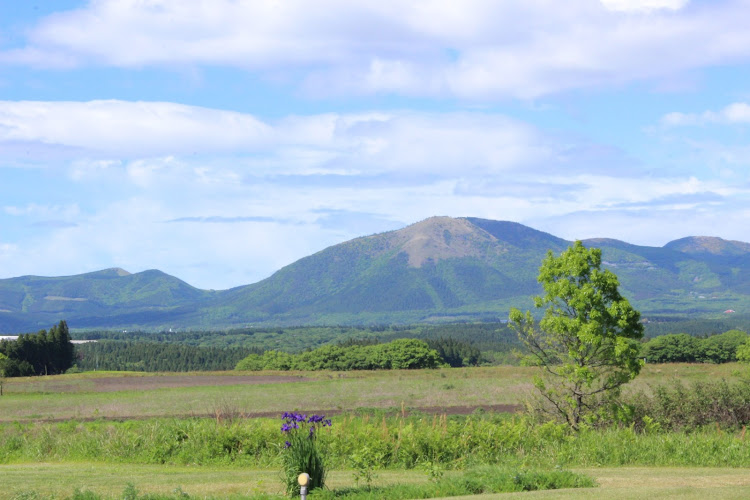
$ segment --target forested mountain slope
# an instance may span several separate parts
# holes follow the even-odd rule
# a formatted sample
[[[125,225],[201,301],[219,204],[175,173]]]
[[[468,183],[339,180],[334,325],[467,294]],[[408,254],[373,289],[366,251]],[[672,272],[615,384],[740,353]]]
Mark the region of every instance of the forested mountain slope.
[[[358,238],[331,247],[290,264],[261,282],[224,291],[202,291],[157,270],[131,274],[118,268],[69,277],[47,278],[29,276],[0,280],[0,332],[30,331],[66,318],[72,328],[222,328],[251,325],[350,324],[491,319],[505,319],[509,306],[531,308],[530,296],[540,291],[536,280],[539,264],[548,250],[559,253],[572,242],[516,223],[473,218],[433,217],[399,230]],[[584,245],[602,248],[604,264],[619,276],[623,292],[644,314],[721,315],[725,310],[747,311],[750,304],[750,244],[711,237],[687,237],[660,247],[640,246],[605,238],[585,240]]]

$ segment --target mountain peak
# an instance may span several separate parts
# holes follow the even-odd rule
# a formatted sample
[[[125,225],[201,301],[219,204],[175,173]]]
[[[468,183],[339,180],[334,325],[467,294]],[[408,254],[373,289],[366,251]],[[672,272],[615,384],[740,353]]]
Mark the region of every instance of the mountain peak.
[[[494,237],[472,224],[468,220],[443,216],[434,216],[392,233],[392,244],[407,254],[410,267],[420,268],[425,262],[445,259],[465,257],[479,257],[481,245],[476,243],[497,241]]]
[[[692,236],[668,242],[664,247],[673,250],[689,254],[707,254],[727,256],[731,256],[742,255],[750,253],[750,244],[743,242],[723,239],[718,237],[698,236]]]
[[[123,269],[118,267],[113,267],[115,268],[110,268],[105,270],[118,275],[122,277],[131,275],[131,273]]]
[[[104,279],[108,279],[120,277],[130,276],[131,273],[121,268],[117,267],[112,267],[96,271],[85,273],[79,276],[87,276],[95,278]]]

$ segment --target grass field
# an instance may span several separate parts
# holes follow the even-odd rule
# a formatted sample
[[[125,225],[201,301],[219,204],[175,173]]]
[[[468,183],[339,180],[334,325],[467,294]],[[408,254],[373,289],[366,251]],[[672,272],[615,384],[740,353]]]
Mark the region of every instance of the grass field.
[[[501,366],[408,371],[236,373],[232,372],[176,374],[98,372],[45,377],[6,379],[0,403],[0,421],[60,419],[123,418],[205,415],[213,415],[218,411],[230,411],[248,414],[269,415],[297,408],[326,411],[364,408],[399,409],[403,406],[414,409],[426,408],[432,411],[459,409],[470,412],[473,407],[521,404],[530,390],[535,368]],[[673,379],[691,381],[723,378],[734,379],[749,372],[747,366],[731,363],[720,365],[695,364],[647,365],[629,389],[641,389]]]
[[[0,421],[15,421],[113,418],[118,420],[193,415],[230,416],[240,414],[277,416],[280,412],[294,409],[351,411],[358,408],[383,409],[399,413],[402,408],[442,413],[457,409],[466,412],[476,407],[521,404],[530,387],[535,368],[513,367],[491,367],[416,371],[368,372],[192,373],[188,374],[90,373],[5,380],[0,405]],[[93,492],[108,498],[120,498],[129,483],[141,493],[173,494],[182,491],[194,498],[251,497],[261,493],[279,494],[283,487],[278,469],[211,465],[154,465],[62,460],[48,463],[13,463],[0,465],[0,499],[69,498],[76,489]],[[475,500],[511,498],[626,498],[750,498],[750,475],[746,469],[719,467],[629,467],[573,468],[596,479],[599,487],[592,489],[548,491],[466,497]],[[647,390],[650,385],[679,380],[686,382],[736,378],[749,375],[747,366],[735,364],[717,365],[679,364],[671,365],[647,365],[628,390]],[[426,483],[426,472],[415,469],[380,469],[374,485]],[[328,484],[332,488],[354,486],[352,471],[332,470]],[[735,446],[746,446],[743,431]]]
[[[125,383],[118,383],[119,390],[112,391],[101,379],[122,379],[123,373],[109,373],[98,375],[92,373],[6,380],[3,396],[0,400],[0,420],[33,420],[57,418],[136,418],[160,416],[213,414],[217,409],[230,406],[249,414],[279,413],[295,408],[322,410],[340,410],[362,408],[400,408],[403,403],[412,408],[517,404],[530,385],[531,372],[527,369],[499,367],[490,368],[365,372],[308,372],[253,375],[222,374],[223,385],[202,385],[201,381],[207,377],[217,378],[217,373],[173,374],[129,374]],[[168,386],[171,378],[189,378],[194,382],[187,385]],[[269,375],[277,377],[272,383],[267,380]],[[157,379],[163,381],[163,385],[152,383]]]

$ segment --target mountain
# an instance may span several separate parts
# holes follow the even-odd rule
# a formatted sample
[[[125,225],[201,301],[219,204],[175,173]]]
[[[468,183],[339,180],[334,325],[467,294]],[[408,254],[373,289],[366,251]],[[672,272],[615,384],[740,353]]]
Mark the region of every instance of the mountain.
[[[72,325],[78,328],[89,327],[146,326],[161,320],[168,324],[176,314],[189,310],[194,310],[197,304],[209,298],[213,293],[195,288],[180,280],[157,270],[150,270],[134,274],[118,268],[113,268],[100,271],[67,277],[49,277],[27,276],[0,280],[0,332],[16,332],[47,328],[61,319],[69,318]]]
[[[0,332],[26,331],[50,326],[63,317],[75,328],[225,328],[248,325],[299,324],[337,324],[506,319],[509,307],[532,308],[531,296],[541,291],[536,279],[540,263],[548,251],[559,253],[573,243],[517,223],[473,218],[433,217],[399,230],[358,238],[331,247],[286,266],[262,282],[217,292],[197,289],[176,278],[154,270],[131,274],[118,268],[69,277],[47,278],[29,276],[0,280]],[[645,314],[707,316],[730,309],[742,311],[750,304],[750,244],[709,237],[691,237],[673,241],[662,247],[640,246],[605,238],[584,240],[584,245],[602,248],[604,266],[618,275],[624,295]]]
[[[245,311],[246,319],[253,322],[275,319],[299,323],[313,316],[324,316],[329,322],[378,321],[419,321],[431,316],[473,316],[482,311],[495,318],[511,297],[531,295],[537,291],[536,277],[540,261],[548,249],[559,251],[567,247],[569,242],[512,222],[434,217],[399,230],[356,239],[329,248],[291,264],[265,280],[253,285],[232,290],[224,298],[236,309]]]

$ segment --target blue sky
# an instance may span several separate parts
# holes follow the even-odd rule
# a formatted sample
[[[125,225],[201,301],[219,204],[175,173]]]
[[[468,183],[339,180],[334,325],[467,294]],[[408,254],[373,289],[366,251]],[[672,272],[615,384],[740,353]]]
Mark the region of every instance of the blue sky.
[[[131,272],[157,268],[202,288],[222,289],[258,281],[299,258],[350,238],[400,228],[433,215],[468,216],[515,221],[566,238],[609,237],[655,247],[681,237],[699,234],[749,242],[746,222],[750,213],[750,34],[748,1],[629,0],[505,1],[280,0],[276,1],[184,0],[0,1],[0,279],[27,274],[58,276],[121,266]]]

